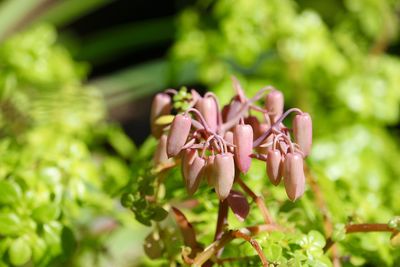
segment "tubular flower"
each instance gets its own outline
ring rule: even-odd
[[[309,155],[310,151],[311,151],[312,141],[312,121],[310,116],[307,112],[302,114],[294,116],[293,123],[293,130],[294,138],[297,143],[305,156]]]
[[[268,151],[267,156],[267,165],[266,163],[267,169],[267,174],[272,184],[276,186],[280,183],[282,176],[282,158],[281,153],[280,151],[275,149],[276,150],[272,150]]]
[[[229,153],[225,153],[223,154],[219,154],[215,157],[213,169],[213,173],[215,174],[215,186],[216,192],[218,196],[221,201],[227,198],[232,187],[234,181],[235,171],[235,166],[233,156],[233,154]]]
[[[171,110],[171,99],[169,95],[165,93],[159,93],[154,97],[151,108],[150,117],[150,122],[152,135],[157,138],[157,139],[161,137],[163,130],[164,127],[160,125],[156,125],[155,122],[156,119],[161,116],[170,114]]]
[[[178,155],[180,151],[186,142],[186,140],[189,134],[191,126],[191,118],[187,115],[183,114],[180,114],[176,115],[171,125],[171,128],[168,136],[167,145],[167,153],[169,157],[172,157]]]
[[[251,163],[251,159],[250,155],[252,154],[253,142],[253,128],[249,125],[242,125],[240,124],[235,126],[233,137],[233,142],[236,147],[235,150],[235,158],[236,164],[239,170],[243,173],[247,173],[250,167]]]
[[[298,153],[288,153],[285,158],[284,165],[284,179],[285,189],[288,196],[290,200],[294,201],[298,199],[304,192],[305,183],[305,179],[303,167],[303,160],[302,156]]]
[[[181,158],[183,180],[189,196],[194,194],[200,185],[201,179],[205,179],[210,187],[214,188],[218,198],[222,201],[228,197],[235,182],[235,172],[247,173],[250,168],[252,159],[263,160],[266,164],[266,173],[272,185],[278,185],[283,178],[286,191],[290,200],[295,201],[305,192],[305,178],[303,168],[303,158],[310,153],[312,141],[312,123],[310,115],[296,108],[291,109],[284,112],[284,101],[283,94],[270,86],[262,89],[252,98],[247,98],[235,78],[234,85],[236,93],[228,104],[221,109],[217,99],[211,92],[202,96],[192,89],[190,94],[186,92],[181,93],[171,89],[156,95],[152,105],[151,118],[153,133],[160,140],[154,158],[154,164],[162,166],[170,157]],[[159,126],[154,124],[155,119],[164,115],[175,116],[170,124]],[[286,127],[283,120],[292,113],[296,113],[293,119],[293,129]],[[265,96],[264,107],[258,103]],[[259,116],[255,116],[252,112],[260,112]],[[181,94],[176,97],[171,95]]]
[[[284,106],[284,98],[283,93],[277,90],[273,90],[267,95],[265,103],[271,122],[273,123],[283,114]]]

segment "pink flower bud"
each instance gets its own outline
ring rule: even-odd
[[[293,134],[296,142],[300,147],[305,156],[309,155],[310,151],[311,151],[312,139],[312,120],[309,114],[308,113],[304,113],[300,115],[296,115],[293,120]]]
[[[206,180],[208,185],[214,187],[215,178],[214,176],[213,169],[215,156],[214,155],[210,155],[207,159],[206,164],[204,171],[204,176]]]
[[[191,90],[192,101],[195,103],[197,103],[198,100],[202,98],[198,92],[196,90],[192,89]]]
[[[196,106],[196,107],[200,112],[203,116],[207,124],[214,133],[217,129],[217,122],[218,110],[217,105],[214,99],[210,97],[204,97],[206,98],[201,98],[197,101]]]
[[[300,154],[295,152],[296,153],[288,153],[284,160],[284,181],[286,192],[290,200],[294,201],[298,199],[299,197],[303,195],[305,188],[305,177],[303,167],[303,159]]]
[[[273,90],[267,95],[265,103],[265,107],[268,112],[272,123],[276,122],[283,113],[284,107],[284,98],[283,93],[277,90]]]
[[[242,107],[243,103],[242,104],[236,96],[231,102],[229,105],[225,106],[224,107],[222,112],[223,120],[226,121],[224,122],[229,121],[235,117],[239,112]],[[239,119],[238,120],[239,122]]]
[[[246,173],[250,167],[251,163],[251,159],[250,155],[252,154],[253,138],[253,131],[251,125],[240,125],[240,124],[235,126],[233,139],[235,147],[235,160],[238,168],[242,173]]]
[[[245,124],[247,124],[251,126],[253,130],[253,138],[254,140],[258,138],[261,134],[260,130],[260,123],[257,117],[253,116],[249,116],[244,119]]]
[[[197,190],[200,184],[203,172],[203,169],[205,165],[205,161],[204,159],[200,157],[196,157],[192,164],[191,165],[190,170],[188,174],[188,177],[186,177],[186,188],[189,195],[193,195]]]
[[[234,163],[233,154],[229,153],[225,153],[223,154],[219,154],[215,156],[214,163],[214,168],[213,172],[215,175],[215,189],[218,196],[221,201],[227,198],[232,187],[234,181],[235,173],[235,167]]]
[[[191,129],[191,119],[188,115],[184,114],[177,114],[172,122],[167,141],[167,154],[170,158],[171,157],[178,155],[184,145],[185,144]]]
[[[276,150],[269,150],[267,156],[267,160],[266,164],[268,177],[272,184],[276,186],[280,183],[282,176],[282,170],[283,166],[282,161],[282,157],[280,151],[275,149]]]
[[[229,131],[225,132],[224,136],[224,140],[229,143],[233,144],[233,133],[232,131]],[[229,152],[234,153],[234,149],[230,146],[229,145],[228,150]]]
[[[288,153],[289,149],[289,146],[285,141],[281,140],[282,141],[278,141],[277,143],[279,146],[281,150],[284,154]]]
[[[188,149],[183,153],[182,164],[182,173],[184,180],[185,185],[189,195],[193,195],[197,190],[199,186],[202,177],[203,169],[205,165],[205,160],[198,156],[197,150],[192,149]]]
[[[159,138],[162,134],[162,133],[164,126],[160,125],[156,125],[154,122],[157,118],[163,115],[167,115],[170,114],[171,110],[171,99],[169,95],[164,93],[158,93],[154,98],[152,103],[150,117],[151,131],[153,136],[157,138]]]
[[[169,159],[167,155],[167,137],[164,133],[160,138],[158,142],[158,143],[153,159],[155,165],[162,164],[168,161]]]

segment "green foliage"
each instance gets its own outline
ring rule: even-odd
[[[348,266],[357,266],[367,263],[379,266],[397,266],[400,260],[399,251],[390,246],[388,234],[360,234],[344,235],[344,224],[363,222],[387,222],[394,216],[400,214],[398,199],[400,184],[395,181],[400,175],[399,163],[400,157],[398,135],[387,128],[399,123],[400,92],[398,88],[399,83],[400,63],[398,56],[386,52],[392,43],[397,40],[399,20],[396,11],[400,2],[372,0],[360,2],[354,1],[324,1],[323,5],[316,1],[300,1],[225,0],[221,1],[201,1],[184,11],[178,19],[178,37],[171,52],[171,61],[177,73],[182,73],[183,78],[189,71],[196,76],[197,80],[216,92],[226,103],[231,96],[231,75],[238,76],[250,95],[263,86],[271,84],[284,92],[287,99],[286,106],[298,106],[312,114],[314,124],[315,143],[309,164],[326,202],[328,215],[334,224],[333,239],[340,242],[339,255],[349,256]],[[305,235],[313,230],[324,231],[323,217],[309,186],[305,197],[295,204],[285,202],[281,189],[266,186],[265,171],[262,167],[246,176],[251,187],[266,194],[265,201],[282,224],[295,226]],[[202,206],[186,212],[205,242],[210,242],[212,234],[208,222],[217,219],[209,214],[216,213],[215,203],[205,190],[195,195]],[[246,221],[251,224],[258,222],[260,218],[252,212]],[[277,257],[279,248],[265,251],[272,258]],[[166,183],[166,192],[172,191]],[[291,248],[289,253],[295,253],[296,249]],[[227,247],[226,256],[230,256]]]
[[[118,203],[111,195],[118,193],[127,183],[130,176],[130,168],[128,164],[134,155],[135,147],[119,128],[104,122],[105,111],[102,98],[95,88],[84,86],[81,81],[84,77],[87,67],[72,60],[67,51],[55,43],[56,35],[53,27],[42,25],[12,37],[0,45],[0,186],[0,265],[17,266],[30,262],[33,266],[58,266],[66,264],[79,265],[81,253],[88,251],[94,257],[102,254],[96,247],[85,243],[88,239],[101,240],[102,233],[93,234],[93,223],[103,216],[117,222],[121,220],[123,212],[118,207]]]

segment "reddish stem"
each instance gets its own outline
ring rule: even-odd
[[[396,230],[392,228],[390,228],[387,224],[375,223],[364,223],[362,224],[350,224],[346,226],[346,233],[368,232],[396,232]]]
[[[394,233],[399,232],[395,229],[391,228],[386,224],[380,223],[363,223],[361,224],[352,224],[346,225],[345,230],[346,230],[346,234],[355,233],[376,232],[389,232]],[[326,244],[324,248],[324,252],[328,251],[330,247],[335,243],[332,239],[333,238],[328,238]]]
[[[243,233],[238,230],[236,230],[232,232],[232,235],[236,238],[241,238],[245,240],[251,244],[256,251],[262,263],[262,266],[267,267],[268,265],[267,259],[266,258],[258,242],[249,236]]]
[[[256,203],[260,210],[266,224],[270,224],[274,222],[273,221],[272,217],[269,212],[262,198],[261,197],[256,195],[243,181],[239,176],[237,174],[235,180],[239,185],[253,200]]]
[[[214,238],[214,241],[220,239],[224,231],[225,226],[227,223],[228,209],[228,205],[227,201],[224,200],[219,202],[218,217],[216,226],[216,230]]]

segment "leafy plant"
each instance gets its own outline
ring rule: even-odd
[[[398,73],[400,69],[399,57],[390,48],[398,39],[398,1],[367,1],[360,5],[349,1],[325,1],[322,6],[316,1],[227,1],[200,2],[183,12],[179,20],[179,37],[172,50],[171,57],[176,73],[192,73],[225,102],[230,98],[230,85],[229,76],[233,74],[240,78],[249,94],[266,84],[273,84],[285,93],[287,107],[298,106],[311,114],[314,124],[314,146],[308,162],[312,179],[306,188],[305,197],[300,200],[305,219],[301,224],[304,230],[318,229],[328,236],[332,235],[336,224],[371,222],[385,223],[400,212],[398,202],[399,183],[395,182],[400,173],[397,162],[400,158],[398,151],[398,133],[392,129],[399,121],[399,106]],[[341,259],[334,262],[352,266],[371,264],[378,266],[397,266],[400,255],[396,249],[387,245],[387,236],[370,234],[366,235],[352,235],[342,240],[332,252],[332,257]],[[262,192],[261,181],[254,181],[254,186]],[[310,191],[316,192],[317,188],[320,193],[312,195]]]
[[[96,89],[83,85],[81,81],[85,76],[87,66],[73,61],[66,50],[55,43],[56,37],[54,29],[47,25],[41,25],[21,34],[17,34],[0,45],[0,170],[0,266],[18,266],[30,263],[35,266],[57,266],[67,264],[79,264],[81,255],[91,255],[94,259],[103,255],[101,241],[106,234],[123,222],[124,214],[113,199],[126,184],[130,175],[130,168],[128,164],[134,154],[135,147],[119,128],[104,121],[105,111],[102,96]]]
[[[303,166],[303,159],[311,151],[312,125],[310,116],[295,107],[283,113],[283,94],[270,86],[264,87],[251,98],[247,98],[237,80],[233,78],[236,95],[221,109],[215,94],[207,93],[202,97],[193,89],[189,94],[185,87],[179,91],[169,89],[154,96],[151,112],[152,135],[159,140],[151,161],[131,183],[122,199],[122,204],[133,211],[138,221],[149,226],[154,225],[154,231],[147,236],[144,243],[144,250],[151,259],[162,259],[170,264],[185,264],[193,266],[211,266],[215,264],[233,266],[266,266],[270,264],[281,266],[330,266],[340,264],[335,243],[346,239],[346,235],[352,233],[381,231],[392,233],[392,240],[398,235],[398,219],[394,218],[388,223],[361,223],[337,224],[333,230],[333,223],[327,214],[325,200],[320,188],[311,171]],[[285,200],[279,187],[269,188],[267,200],[269,209],[262,198],[247,183],[264,192],[266,186],[263,181],[267,175],[271,183],[276,186],[283,180],[286,194],[290,201]],[[292,203],[305,193],[305,170],[312,192],[300,202]],[[290,113],[295,113],[290,129],[282,123]],[[175,167],[180,164],[183,182],[177,182]],[[333,263],[325,253],[333,246]],[[252,162],[252,157],[264,164],[264,170]],[[168,214],[163,208],[171,210],[171,216],[175,221],[165,220]],[[216,227],[213,236],[209,220],[214,219]],[[263,108],[257,105],[267,92]],[[236,216],[228,219],[229,209]],[[316,208],[322,209],[322,214],[317,215]],[[145,155],[147,162],[153,154]],[[169,246],[172,238],[174,246]],[[212,211],[219,214],[212,216]],[[326,231],[326,238],[321,231]],[[181,237],[178,241],[178,230]],[[387,241],[386,247],[391,247]],[[245,226],[239,224],[244,221]],[[185,209],[186,216],[181,208]]]

